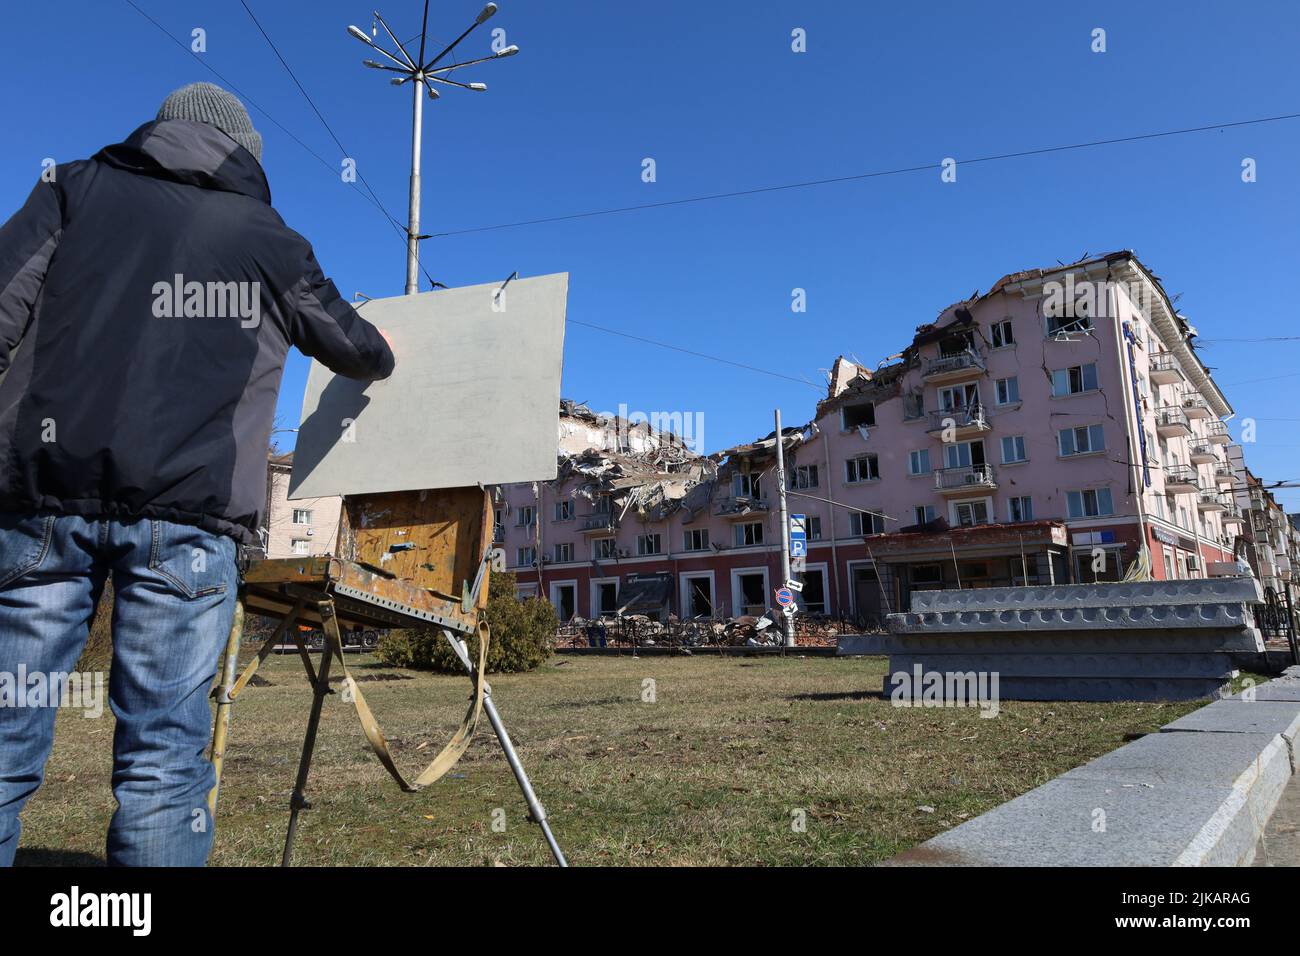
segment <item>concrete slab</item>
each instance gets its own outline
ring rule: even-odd
[[[1153,866],[1248,865],[1254,857],[1259,836],[1292,775],[1288,747],[1281,737],[1264,733],[1153,733],[1098,759],[927,842],[890,862],[900,865],[1008,865]]]
[[[1186,653],[1156,654],[1130,653],[1082,653],[1069,658],[1069,675],[1062,675],[1062,657],[1058,654],[950,654],[899,653],[890,655],[890,673],[911,673],[918,664],[925,670],[996,673],[1003,679],[1014,677],[1068,677],[1072,679],[1095,677],[1190,678],[1216,678],[1223,681],[1231,678],[1231,667],[1225,655]]]
[[[925,611],[918,613],[891,614],[886,616],[886,625],[890,633],[905,634],[958,630],[963,632],[1033,630],[1067,630],[1240,629],[1253,626],[1253,619],[1244,603],[1203,603],[1164,605],[1155,604],[1126,606]]]
[[[1253,603],[1264,600],[1260,583],[1251,577],[1147,582],[1126,582],[1005,588],[914,591],[911,596],[911,611],[940,610],[980,610],[998,608],[1062,608],[1078,606],[1122,606],[1148,604],[1183,604],[1235,602]]]
[[[1139,701],[1159,702],[1205,700],[1217,697],[1227,682],[1222,678],[1212,677],[1205,678],[1073,677],[999,677],[997,699],[1001,701],[1067,701],[1090,702]],[[891,699],[896,686],[887,676],[882,683],[882,693]]]
[[[1239,698],[1231,698],[1216,701],[1164,726],[1161,732],[1211,732],[1279,735],[1293,743],[1300,732],[1300,703],[1287,701],[1265,700],[1246,701]]]
[[[905,634],[847,635],[838,639],[837,648],[841,656],[904,653],[958,654],[1001,653],[1021,653],[1075,655],[1083,653],[1175,653],[1256,652],[1263,645],[1253,629],[1227,630],[1150,630],[1136,629],[1125,631],[1034,632],[1030,631],[987,631],[971,634],[958,632]]]
[[[1286,676],[1261,684],[1251,690],[1255,701],[1273,701],[1300,702],[1300,680]],[[1233,695],[1233,699],[1248,701],[1247,691]]]

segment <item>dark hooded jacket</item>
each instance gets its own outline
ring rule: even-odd
[[[287,226],[272,208],[265,174],[253,155],[215,127],[178,119],[145,124],[121,144],[107,147],[91,159],[50,168],[21,210],[0,229],[0,510],[119,518],[143,516],[196,525],[253,544],[266,505],[268,445],[285,356],[291,344],[343,376],[370,381],[391,375],[395,359],[381,335],[355,312],[321,271],[309,243]]]

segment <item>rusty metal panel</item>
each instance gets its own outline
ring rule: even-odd
[[[306,389],[289,490],[290,499],[499,484],[555,478],[563,336],[568,284],[568,273],[513,280],[502,291],[502,282],[369,301],[358,308],[362,315],[391,336],[397,361],[393,376],[382,382],[364,383],[342,378],[313,362]]]

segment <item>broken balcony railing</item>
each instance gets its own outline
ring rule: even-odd
[[[611,512],[596,512],[582,517],[581,524],[581,530],[585,532],[590,531],[614,531],[618,526],[618,521]]]
[[[977,371],[984,371],[986,367],[983,358],[973,351],[969,350],[963,353],[938,357],[925,362],[922,375],[926,378],[939,375],[947,375],[968,370]]]
[[[932,412],[930,416],[929,432],[941,432],[949,429],[962,430],[984,430],[989,428],[986,414],[982,405],[967,406]]]
[[[767,512],[770,506],[766,500],[750,496],[737,495],[721,499],[715,511],[716,516],[742,515],[757,512]]]
[[[972,466],[943,468],[935,471],[935,488],[941,491],[974,487],[990,487],[995,485],[993,466],[986,464]]]

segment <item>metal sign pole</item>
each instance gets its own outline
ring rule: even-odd
[[[775,412],[776,449],[777,469],[776,474],[779,498],[779,511],[781,554],[782,584],[790,579],[789,517],[787,512],[786,491],[781,414],[779,407]],[[791,614],[781,613],[781,622],[785,647],[795,647],[795,642],[792,618]]]

